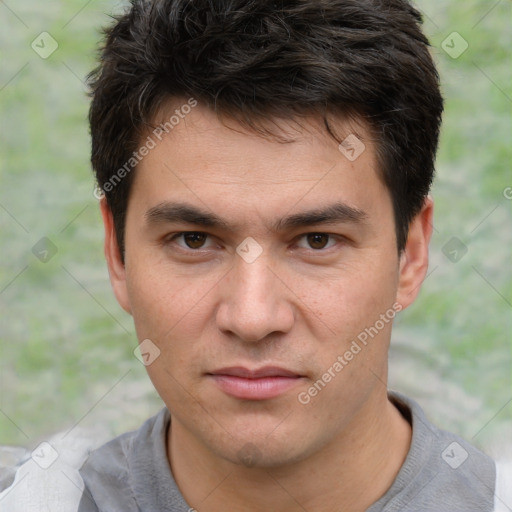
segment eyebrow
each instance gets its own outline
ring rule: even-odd
[[[276,232],[285,231],[289,229],[321,224],[350,223],[361,224],[367,218],[367,214],[363,210],[353,207],[341,202],[337,202],[325,207],[305,211],[287,216],[272,223],[271,229]],[[215,228],[228,231],[234,229],[233,225],[215,214],[186,203],[163,202],[147,210],[145,217],[148,224],[173,223],[187,223],[208,228]]]

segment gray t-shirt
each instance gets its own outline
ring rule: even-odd
[[[412,426],[412,442],[408,455],[393,484],[384,496],[369,508],[367,512],[489,512],[494,510],[494,496],[496,480],[496,467],[494,461],[458,436],[439,429],[430,423],[417,403],[399,393],[390,393],[390,398]],[[174,481],[166,455],[166,439],[170,418],[168,410],[164,408],[159,414],[149,420],[137,431],[124,434],[91,453],[80,471],[85,486],[77,512],[188,512],[192,509],[185,501]]]

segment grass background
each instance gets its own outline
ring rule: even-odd
[[[131,320],[118,306],[110,289],[102,251],[102,231],[89,161],[88,103],[83,79],[94,65],[100,27],[109,22],[108,14],[119,11],[123,3],[103,0],[24,1],[1,0],[0,13],[0,444],[15,444],[32,447],[51,433],[76,426],[92,429],[103,439],[135,427],[162,406],[134,352],[136,340]],[[505,198],[504,190],[512,185],[510,137],[512,131],[510,2],[423,0],[416,3],[424,15],[425,25],[441,75],[446,105],[434,194],[436,208],[430,270],[417,303],[397,317],[390,360],[392,386],[417,398],[434,421],[491,451],[512,438],[512,201]],[[30,46],[42,31],[49,32],[60,46],[48,59],[41,59]],[[443,41],[456,31],[469,43],[466,51],[455,60],[442,49]],[[46,236],[58,252],[47,262],[42,262],[32,253],[33,246]],[[468,251],[456,264],[447,258],[445,244],[454,236]]]

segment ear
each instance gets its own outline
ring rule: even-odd
[[[131,309],[126,282],[126,271],[125,266],[122,260],[114,225],[113,216],[104,196],[100,199],[100,208],[104,226],[105,237],[104,246],[104,252],[108,267],[111,285],[118,302],[123,309],[131,314]]]
[[[429,195],[425,200],[421,211],[415,216],[410,225],[406,245],[400,256],[400,264],[397,297],[397,302],[401,304],[404,309],[414,302],[418,294],[428,269],[428,250],[433,228],[433,200]]]

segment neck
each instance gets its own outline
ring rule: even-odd
[[[346,429],[315,454],[305,459],[286,466],[267,468],[249,468],[234,464],[215,455],[193,437],[178,421],[172,420],[168,445],[168,453],[173,475],[180,490],[188,503],[202,512],[221,512],[230,504],[229,508],[242,512],[259,512],[263,510],[290,512],[309,510],[328,512],[339,510],[354,512],[364,511],[379,499],[390,488],[408,453],[411,437],[410,425],[384,394],[366,404]]]

